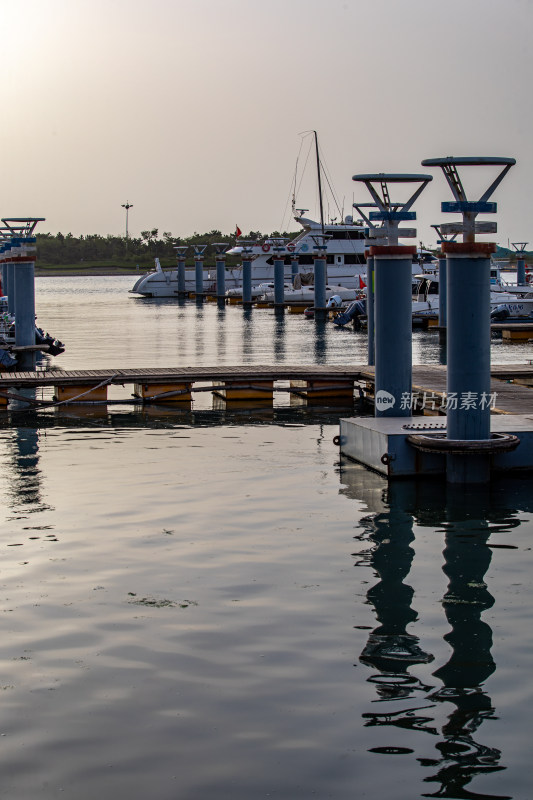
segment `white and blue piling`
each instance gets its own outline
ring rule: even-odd
[[[447,302],[447,382],[446,391],[447,441],[459,443],[446,445],[451,450],[447,456],[447,480],[451,483],[484,483],[490,478],[490,455],[500,447],[498,442],[491,443],[490,402],[490,256],[496,249],[496,244],[476,241],[476,232],[496,231],[496,224],[475,224],[478,213],[496,213],[497,204],[488,200],[516,161],[509,158],[464,157],[458,158],[424,159],[423,166],[441,167],[454,197],[452,202],[442,202],[442,212],[461,214],[463,218],[460,228],[464,242],[444,242],[441,247],[446,258]],[[458,172],[460,166],[496,166],[504,168],[478,201],[469,201]],[[481,448],[476,442],[484,442]],[[487,454],[480,452],[485,447]]]
[[[525,249],[528,243],[525,242],[516,243],[512,243],[512,245],[515,249],[517,253],[517,285],[522,286],[527,284],[526,276],[525,263]]]
[[[242,255],[242,299],[243,309],[248,310],[252,308],[252,268],[253,252],[251,247],[248,243],[244,243]]]
[[[284,274],[286,249],[283,241],[279,240],[274,244],[273,249],[274,253],[273,257],[274,265],[274,307],[280,309],[284,307]]]
[[[14,315],[15,305],[15,266],[11,258],[12,248],[11,237],[4,242],[4,256],[5,260],[4,265],[4,274],[3,293],[7,296],[8,312],[9,314]]]
[[[226,285],[226,254],[228,247],[228,243],[214,243],[213,246],[215,250],[216,276],[216,295],[219,306],[220,305],[225,303]]]
[[[23,370],[34,370],[36,365],[35,283],[36,238],[32,234],[38,222],[44,218],[3,218],[3,223],[11,233],[9,261],[7,265],[13,267],[13,272],[8,281],[11,293],[14,297],[13,311],[15,322],[15,347],[20,348],[17,358],[19,368]]]
[[[186,254],[189,246],[175,246],[177,261],[177,273],[178,293],[178,297],[184,298],[187,293],[186,288]]]
[[[287,248],[290,253],[291,267],[291,278],[294,284],[294,281],[299,272],[299,254],[295,250],[295,244],[288,244]]]
[[[375,364],[375,416],[407,417],[411,415],[411,404],[405,400],[411,398],[412,384],[412,259],[417,247],[398,244],[399,238],[416,236],[416,232],[411,229],[401,231],[399,222],[416,219],[416,213],[410,210],[417,198],[432,179],[432,175],[394,174],[379,174],[353,175],[353,181],[363,182],[369,191],[378,210],[369,212],[368,218],[371,223],[380,222],[379,241],[387,243],[371,245],[369,253],[374,262]],[[389,184],[397,185],[401,183],[417,184],[417,188],[406,203],[390,202]]]
[[[366,300],[367,332],[367,346],[368,350],[367,355],[369,365],[375,365],[375,269],[374,256],[369,254],[371,245],[385,244],[387,240],[379,238],[382,232],[382,226],[378,226],[369,219],[367,209],[377,209],[376,203],[353,203],[353,206],[358,212],[365,222],[368,227],[367,235],[368,237],[365,242],[366,274]]]
[[[318,235],[313,237],[315,243],[313,252],[314,276],[314,318],[318,321],[324,321],[326,317],[327,311],[326,307],[327,303],[327,293],[326,289],[327,283],[327,246],[324,240],[324,236]]]
[[[204,273],[204,254],[206,249],[206,245],[196,245],[194,248],[195,272],[195,292],[197,300],[201,301],[203,299],[204,289],[203,281]]]
[[[14,309],[15,323],[15,346],[20,347],[29,347],[35,345],[35,263],[36,241],[35,237],[13,237],[11,258],[15,266],[15,305]],[[34,350],[18,352],[18,367],[23,370],[34,370],[36,365],[36,354]]]
[[[454,234],[459,227],[463,242],[443,241],[442,249],[446,259],[447,287],[447,384],[441,408],[447,414],[436,422],[420,422],[420,417],[398,420],[393,417],[372,420],[361,418],[342,420],[339,439],[343,454],[377,470],[388,478],[413,476],[444,475],[450,485],[464,486],[487,483],[493,470],[501,471],[533,469],[533,424],[524,414],[490,416],[493,405],[490,376],[490,255],[495,249],[494,243],[476,242],[475,233],[495,233],[497,224],[476,221],[479,213],[496,213],[496,205],[488,200],[516,160],[509,158],[462,157],[423,160],[423,167],[441,167],[454,196],[454,201],[442,204],[442,211],[462,214],[462,223],[442,227],[446,234]],[[501,167],[501,172],[477,202],[468,200],[457,170],[463,166]],[[376,397],[378,389],[377,355],[376,351]],[[391,349],[389,358],[397,357]]]

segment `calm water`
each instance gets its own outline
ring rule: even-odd
[[[340,458],[334,443],[339,413],[294,411],[280,403],[275,410],[227,413],[210,410],[207,398],[191,412],[114,406],[36,414],[13,412],[0,417],[1,610],[3,623],[0,688],[0,797],[157,800],[307,798],[411,800],[418,797],[531,799],[530,751],[533,492],[531,478],[501,479],[487,491],[452,492],[438,483],[401,483],[388,487],[380,477]],[[55,364],[78,368],[287,361],[296,362],[364,363],[365,335],[256,310],[246,319],[240,309],[140,300],[126,295],[132,278],[37,280],[37,309],[40,323],[68,344]],[[438,361],[440,352],[431,333],[415,335],[415,363]],[[493,360],[523,362],[532,356],[529,346],[493,343]]]

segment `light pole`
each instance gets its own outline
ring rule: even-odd
[[[122,207],[125,208],[126,212],[126,239],[128,239],[128,213],[130,208],[133,207],[133,204],[125,203],[127,204],[122,204]]]

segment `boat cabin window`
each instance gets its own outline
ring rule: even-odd
[[[326,229],[326,233],[329,238],[335,240],[357,240],[364,239],[365,235],[363,231],[341,230],[330,229]]]
[[[364,254],[365,253],[348,253],[344,255],[344,264],[365,264],[366,260]]]

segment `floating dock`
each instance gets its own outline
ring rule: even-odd
[[[52,387],[57,401],[86,403],[106,401],[108,386],[131,387],[130,398],[132,393],[141,402],[167,402],[173,398],[177,401],[189,402],[195,391],[210,391],[231,398],[252,403],[262,399],[272,403],[272,393],[286,391],[300,398],[322,400],[324,405],[335,405],[335,401],[341,399],[347,406],[362,394],[371,404],[373,400],[375,372],[374,366],[296,365],[281,364],[272,366],[258,365],[107,369],[91,370],[74,370],[52,369],[19,372],[15,371],[0,372],[0,401],[6,405],[20,390]],[[533,415],[533,364],[493,365],[491,369],[491,393],[496,398],[491,413],[498,415],[512,414]],[[421,365],[413,367],[413,391],[420,413],[428,415],[438,414],[442,399],[446,392],[446,367],[441,365]]]

